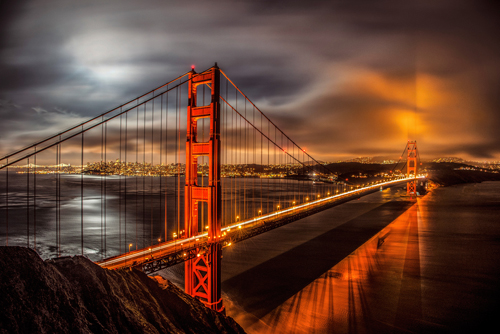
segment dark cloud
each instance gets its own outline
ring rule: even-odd
[[[323,160],[360,155],[389,155],[399,151],[408,139],[416,139],[424,157],[460,154],[467,158],[500,159],[497,144],[500,140],[500,101],[498,97],[500,82],[499,5],[490,1],[422,1],[414,2],[388,1],[192,1],[188,2],[140,1],[91,1],[35,0],[0,2],[0,110],[2,135],[0,150],[4,153],[117,106],[189,70],[193,63],[198,71],[210,67],[216,61],[238,86],[293,139]],[[115,135],[110,135],[110,145],[116,149]],[[88,146],[99,146],[88,138]]]

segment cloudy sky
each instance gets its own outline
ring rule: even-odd
[[[500,8],[491,1],[314,1],[236,1],[84,0],[35,0],[31,1],[0,1],[0,152],[5,153],[108,110],[189,70],[193,63],[197,69],[209,68],[215,61],[255,103],[265,113],[294,140],[319,159],[332,161],[360,156],[384,156],[397,158],[408,140],[417,140],[422,158],[454,156],[478,160],[500,160]]]

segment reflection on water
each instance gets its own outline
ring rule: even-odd
[[[184,228],[184,177],[169,177],[61,175],[58,180],[54,174],[38,174],[35,187],[34,175],[10,172],[7,185],[6,171],[0,171],[0,245],[28,246],[36,249],[44,259],[64,255],[84,254],[93,260],[99,260],[135,249],[145,248],[161,241],[172,240],[174,234],[182,236],[181,232]],[[234,178],[223,178],[221,182],[222,192],[222,225],[226,225],[272,212],[278,208],[282,210],[313,198],[321,197],[345,190],[342,185],[322,184],[313,187],[312,182],[282,179]],[[201,205],[199,215],[199,228],[201,232],[208,218],[207,205]],[[208,177],[199,177],[199,185],[208,185]]]
[[[436,189],[431,193],[421,198],[368,241],[309,284],[283,298],[283,302],[261,315],[250,309],[241,296],[248,296],[242,293],[232,295],[233,303],[226,303],[229,315],[234,316],[249,333],[471,333],[496,332],[498,311],[500,307],[500,266],[498,260],[500,249],[500,182],[484,182]],[[294,258],[294,265],[304,271],[311,267],[314,255],[308,259]],[[269,305],[270,295],[258,295],[251,298],[261,300],[262,305]],[[252,272],[256,284],[264,273]],[[290,277],[281,277],[281,284],[288,286]],[[280,286],[274,286],[272,293],[284,293],[276,291]],[[362,219],[365,225],[370,221]]]
[[[405,322],[404,327],[408,328],[407,322],[421,318],[420,288],[415,279],[419,277],[420,267],[419,259],[418,216],[418,204],[415,204],[401,216],[359,248],[312,283],[261,319],[251,327],[245,329],[250,333],[288,333],[377,332],[377,328],[381,330],[397,326],[399,321]],[[372,303],[375,298],[377,303]]]

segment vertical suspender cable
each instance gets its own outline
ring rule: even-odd
[[[226,151],[227,153],[226,130],[227,125],[226,122],[227,111],[225,105],[222,105],[223,84],[220,84],[220,94],[217,101],[221,106],[221,159],[221,210],[222,214],[221,221],[221,225],[222,227],[226,226],[226,212],[227,206],[225,202],[227,198],[226,197],[225,189],[226,185],[224,179],[227,174],[227,163],[225,153]]]
[[[56,145],[55,168],[55,179],[56,185],[55,192],[56,190],[55,197],[56,197],[54,210],[55,208],[55,219],[56,237],[55,244],[56,252],[56,256],[59,256],[59,213],[58,209],[59,191],[58,192],[59,186],[59,177],[58,179],[59,171],[59,144]]]
[[[104,212],[103,210],[104,226],[104,256],[106,259],[107,249],[107,180],[108,172],[106,171],[104,176],[104,199],[103,206]],[[108,123],[106,122],[104,127],[105,131],[104,144],[104,165],[106,166],[106,170],[109,170],[108,169],[107,156],[107,127]]]
[[[175,93],[176,98],[175,107],[175,143],[174,160],[176,171],[176,177],[174,185],[175,207],[174,217],[175,217],[174,227],[178,236],[179,216],[178,208],[179,196],[178,192],[180,191],[178,185],[179,172],[178,167],[178,122],[179,124],[178,117],[178,88],[176,88]]]
[[[104,249],[103,230],[104,227],[103,222],[104,224],[103,217],[103,176],[102,171],[104,168],[103,147],[104,149],[104,126],[105,125],[101,124],[101,157],[100,168],[101,172],[100,179],[100,211],[101,227],[100,231],[101,245],[101,260],[103,259],[104,255]],[[104,116],[103,115],[102,120],[103,121],[104,120]]]
[[[235,200],[235,195],[234,191],[235,185],[234,186],[235,180],[235,171],[236,173],[235,166],[236,168],[234,156],[235,152],[235,133],[234,116],[234,112],[231,112],[231,155],[230,155],[232,167],[232,176],[230,182],[230,196],[231,200],[230,207],[231,208],[230,213],[230,217],[229,221],[232,222],[236,215]],[[228,91],[227,82],[226,85],[226,101],[229,95]]]
[[[161,94],[160,97],[160,141],[159,158],[160,156],[159,167],[158,172],[160,180],[159,191],[159,200],[160,216],[160,220],[163,216],[162,214],[163,212],[161,208],[162,208],[162,195],[163,187],[162,189],[163,167],[163,161],[162,157],[163,153],[163,145],[162,147],[163,141],[163,94]],[[161,240],[161,231],[159,235],[160,237]],[[166,210],[166,206],[164,209]]]
[[[168,88],[167,90],[167,98],[165,112],[165,167],[168,172],[168,118]],[[168,187],[168,178],[165,178],[165,242],[167,241],[168,235],[167,231],[168,225],[167,226],[168,210],[168,201],[167,203],[168,193],[167,191]]]
[[[276,127],[274,127],[274,138],[273,153],[274,151],[273,158],[273,162],[275,174],[275,179],[273,183],[273,198],[272,211],[275,211],[277,206],[276,201],[276,192],[278,188],[279,184],[278,180],[276,180],[276,176],[279,171],[278,169],[277,158],[277,148],[275,143],[277,142],[276,133]]]
[[[177,205],[176,209],[177,211],[177,236],[179,236],[180,230],[180,101],[179,103],[180,95],[180,90],[181,89],[177,88],[176,93],[176,130],[177,134],[176,138],[177,160],[176,158],[177,176]]]
[[[278,150],[278,154],[280,170],[281,170],[280,173],[279,186],[280,184],[279,191],[279,198],[278,202],[279,208],[280,210],[284,209],[285,205],[282,201],[283,184],[282,179],[283,181],[283,163],[282,159],[283,155],[284,155],[282,150]],[[281,133],[280,138],[281,136],[281,142],[280,144],[282,149],[284,149],[283,142],[283,136]]]
[[[62,142],[59,147],[58,156],[59,165],[58,167],[59,171],[58,176],[59,180],[58,187],[58,201],[57,203],[58,207],[57,209],[59,213],[58,216],[59,221],[58,224],[58,238],[59,236],[58,242],[59,254],[60,256],[62,252],[61,241],[61,231],[62,227],[61,212],[61,175],[62,169],[61,171],[62,165]],[[60,141],[61,140],[61,136],[60,135],[59,140]]]
[[[224,161],[223,166],[225,166],[225,178],[223,182],[221,178],[221,183],[224,182],[224,188],[220,187],[226,192],[223,191],[222,206],[223,204],[223,223],[226,227],[230,222],[227,215],[227,186],[228,166],[227,153],[229,148],[228,141],[228,126],[227,121],[228,123],[227,116],[228,112],[227,105],[224,105],[223,113],[224,125],[223,132],[224,136],[222,142],[224,148],[223,153]],[[226,82],[226,88],[227,86],[227,80]]]
[[[181,218],[180,220],[181,214],[180,206],[181,200],[180,194],[181,184],[180,176],[181,152],[181,141],[180,137],[181,129],[182,104],[182,87],[178,87],[179,93],[179,117],[178,122],[179,120],[178,129],[178,141],[179,167],[178,166],[179,174],[178,178],[179,190],[179,199],[178,203],[179,207],[178,213],[179,217],[178,224],[179,224],[178,229],[178,237],[180,232]]]
[[[285,205],[284,206],[288,207],[290,203],[289,182],[290,184],[289,173],[288,156],[287,151],[289,154],[289,148],[288,141],[289,140],[285,139],[284,149],[285,149],[284,157],[285,177],[286,192],[284,196]]]
[[[144,104],[143,127],[143,161],[142,165],[143,169],[142,176],[142,224],[143,228],[142,235],[142,248],[146,247],[145,246],[146,234],[146,218],[145,197],[146,193],[145,188],[146,166],[146,112],[147,114],[146,107],[147,103]]]
[[[154,95],[154,91],[153,94],[151,118],[151,156],[150,175],[149,173],[150,181],[150,195],[151,199],[150,204],[150,212],[151,216],[150,223],[150,246],[152,246],[153,242],[153,201],[152,203],[153,197],[153,175],[155,174],[154,163],[154,108],[154,102],[155,100]]]
[[[37,217],[36,212],[37,214],[36,199],[37,177],[37,164],[36,157],[37,159],[36,150],[36,145],[34,148],[35,153],[34,156],[34,177],[33,196],[33,210],[34,230],[34,249],[36,252],[36,238],[37,224],[36,226],[37,221]]]
[[[108,167],[107,164],[106,147],[107,149],[107,123],[104,123],[103,130],[104,130],[103,145],[103,151],[104,165],[105,171],[103,177],[102,175],[103,183],[103,190],[102,197],[103,195],[102,205],[103,227],[103,255],[105,259],[106,257],[106,226],[106,193],[107,179],[107,175],[106,177]]]
[[[119,254],[122,254],[122,244],[121,240],[122,236],[122,185],[123,167],[124,169],[122,158],[122,116],[124,115],[120,115],[120,119],[119,140],[120,141],[119,148],[119,188],[118,192],[119,204],[119,231],[118,236],[119,234],[118,250]],[[122,110],[122,108],[120,108],[120,113]]]
[[[84,170],[83,166],[84,162],[84,138],[83,125],[82,125],[81,146],[81,162],[80,173],[81,175],[80,180],[81,209],[81,254],[83,257],[84,253],[83,245],[84,243],[83,227],[84,223]]]
[[[135,245],[136,251],[138,248],[138,221],[139,217],[138,210],[138,188],[139,166],[138,158],[139,134],[139,125],[138,127],[139,119],[139,107],[136,107],[136,146],[136,157],[134,169],[135,181],[135,219]],[[140,101],[137,101],[137,105],[138,103]]]
[[[239,180],[241,174],[240,170],[241,170],[239,163],[240,163],[241,151],[241,139],[240,141],[241,132],[239,127],[240,123],[240,118],[236,115],[236,153],[235,151],[236,161],[237,171],[238,171],[240,175],[237,175]],[[236,201],[236,197],[235,200],[235,213],[238,218],[240,215],[240,200]],[[239,197],[240,193],[239,192],[239,181],[238,183],[235,177],[235,195]],[[238,110],[237,105],[237,92],[235,89],[235,109]]]
[[[106,224],[107,222],[106,218],[107,214],[106,210],[107,208],[107,191],[108,171],[107,173],[108,167],[108,159],[107,155],[108,151],[108,122],[104,123],[104,165],[106,169],[106,171],[104,174],[104,200],[102,204],[103,205],[104,231],[104,258],[106,258],[107,248],[106,240],[107,228]]]
[[[29,241],[29,206],[30,202],[29,193],[29,185],[30,179],[29,175],[30,171],[29,162],[29,158],[27,158],[27,162],[26,171],[27,179],[26,198],[26,211],[27,231],[27,248],[31,247],[30,246]]]
[[[263,152],[263,136],[261,133],[260,138],[261,139],[260,141],[261,145],[260,150],[261,155],[260,159],[261,173],[262,173],[260,179],[260,210],[262,214],[263,208],[262,202],[263,200],[262,181],[262,177],[264,174]],[[262,123],[262,113],[261,116],[261,126],[260,124],[261,131],[264,131]]]
[[[129,173],[128,171],[129,167],[127,158],[128,142],[128,111],[125,115],[125,147],[124,158],[125,168],[124,189],[124,253],[127,248],[127,180]]]
[[[6,172],[6,246],[9,246],[9,242],[8,244],[9,238],[9,168],[7,165]],[[6,161],[6,162],[8,166],[8,157]]]
[[[246,221],[247,218],[247,204],[248,204],[246,200],[246,169],[248,168],[247,153],[248,155],[247,138],[247,125],[248,124],[244,123],[244,138],[245,136],[244,145],[244,159],[245,157],[243,172],[243,201],[244,207],[243,212],[243,216]],[[246,111],[246,98],[244,101],[244,107],[245,119],[247,118]]]
[[[254,127],[253,132],[253,158],[254,170],[254,174],[257,174],[257,170],[256,151],[256,135],[257,133]],[[256,182],[252,182],[252,202],[253,203],[252,208],[254,212],[253,212],[255,215],[255,207],[256,203],[255,198],[255,192]],[[255,108],[252,108],[252,121],[254,125],[255,123]],[[252,181],[256,179],[252,178]]]
[[[270,213],[269,205],[270,203],[271,198],[269,197],[271,196],[270,189],[270,180],[272,173],[272,169],[270,165],[270,142],[271,141],[267,140],[268,147],[267,148],[267,167],[268,165],[270,175],[269,176],[267,179],[267,187],[266,191],[267,195],[267,203],[266,213]],[[267,122],[268,132],[268,138],[270,138],[270,124],[271,123]]]
[[[239,122],[239,128],[238,133],[240,134],[239,139],[239,155],[240,177],[240,181],[238,185],[239,186],[238,193],[243,200],[240,199],[239,204],[239,210],[240,220],[245,220],[245,203],[244,196],[245,198],[244,189],[244,167],[244,130],[243,132],[244,123],[241,116],[238,118]],[[243,205],[243,208],[240,206]]]

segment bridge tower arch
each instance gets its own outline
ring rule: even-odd
[[[193,237],[204,232],[199,230],[198,215],[198,207],[200,202],[208,203],[208,249],[204,252],[199,251],[198,256],[185,262],[185,291],[192,296],[201,300],[207,307],[220,312],[224,310],[221,295],[221,262],[222,250],[219,242],[221,234],[221,214],[220,153],[221,149],[220,136],[220,106],[219,102],[220,86],[220,71],[216,64],[210,70],[197,74],[193,69],[189,75],[188,91],[187,124],[186,159],[185,184],[185,229],[187,238]],[[208,186],[199,186],[198,181],[198,159],[201,155],[208,157],[209,167]],[[199,142],[197,136],[198,119],[208,119],[210,126],[208,142]],[[211,90],[211,101],[209,105],[203,106],[198,106],[198,88],[207,85]]]
[[[417,160],[418,154],[416,141],[408,141],[407,146],[407,178],[414,178],[407,182],[407,196],[413,197],[417,195],[416,188],[416,184],[417,166],[418,162]]]

